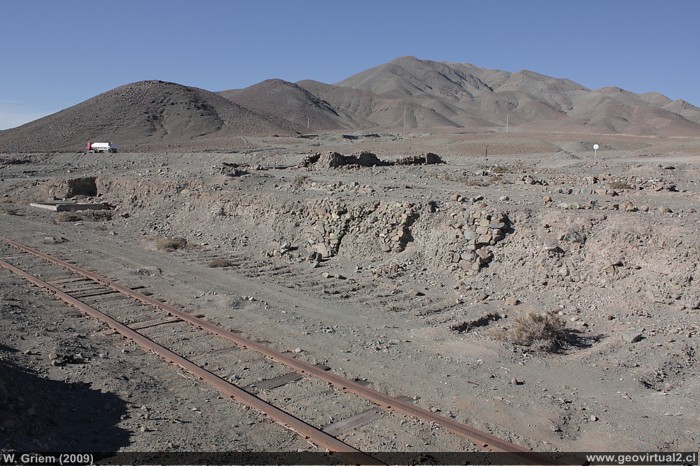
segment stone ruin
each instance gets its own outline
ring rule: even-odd
[[[332,151],[324,154],[317,153],[306,156],[298,166],[302,168],[308,168],[312,167],[317,169],[347,167],[351,168],[400,165],[404,166],[411,165],[424,165],[445,163],[439,155],[430,152],[420,155],[408,156],[400,158],[393,162],[379,159],[375,154],[367,151],[363,151],[358,154],[345,155]]]

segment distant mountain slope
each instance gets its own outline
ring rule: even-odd
[[[383,97],[368,91],[321,83],[315,81],[307,80],[297,84],[323,99],[348,118],[360,128],[366,128],[377,127],[381,128],[408,129],[414,128],[431,129],[442,127],[461,127],[441,113],[412,101],[404,99],[392,99]]]
[[[325,130],[345,129],[353,127],[352,121],[348,121],[325,101],[296,84],[277,79],[270,79],[241,90],[220,91],[218,94],[233,102],[250,109],[270,114],[283,115],[288,120],[308,129]]]
[[[277,79],[267,80],[244,89],[235,89],[213,93],[205,90],[162,81],[143,81],[119,87],[62,111],[16,128],[0,132],[0,151],[36,151],[79,150],[87,140],[114,140],[125,149],[163,148],[170,150],[227,148],[243,135],[291,135],[312,131],[383,130],[468,128],[478,130],[501,130],[507,125],[514,131],[558,131],[592,133],[618,133],[667,136],[700,134],[700,109],[682,100],[673,101],[656,92],[637,94],[615,87],[592,90],[568,79],[550,77],[528,70],[513,72],[486,69],[466,63],[437,62],[408,56],[399,58],[356,74],[336,84],[307,80],[292,83]]]
[[[698,134],[700,127],[696,110],[692,106],[680,104],[672,105],[669,98],[657,93],[639,95],[617,88],[591,90],[570,80],[549,77],[525,69],[514,73],[496,70],[490,70],[467,64],[437,62],[409,57],[400,57],[390,62],[364,71],[339,82],[338,86],[372,93],[387,99],[412,102],[431,109],[454,123],[468,127],[493,127],[504,126],[507,117],[509,125],[541,130],[551,128],[590,132],[597,131],[621,133],[671,135]]]
[[[263,115],[245,108],[209,91],[162,81],[142,81],[118,87],[64,110],[13,129],[0,132],[0,151],[15,151],[81,150],[86,141],[112,140],[118,142],[122,148],[155,146],[164,147],[186,144],[212,137],[221,138],[252,134],[295,134],[299,128],[277,116]]]
[[[663,108],[672,112],[680,115],[687,119],[696,123],[700,124],[700,108],[697,107],[681,99],[679,99],[666,104]]]

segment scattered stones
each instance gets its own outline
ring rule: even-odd
[[[492,261],[494,257],[491,247],[504,239],[509,230],[510,224],[509,220],[505,214],[498,212],[492,212],[484,210],[478,210],[467,213],[466,210],[463,215],[464,220],[453,226],[461,231],[461,235],[465,242],[462,250],[453,252],[452,262],[458,264],[464,270],[478,271]]]
[[[494,322],[501,320],[502,317],[496,313],[489,313],[475,320],[470,321],[451,325],[450,328],[451,330],[456,332],[461,333],[469,332],[471,329],[486,326]]]
[[[61,236],[47,236],[43,238],[43,243],[46,244],[60,244],[68,241],[67,239]]]
[[[644,335],[640,332],[625,332],[622,336],[623,340],[628,343],[636,343],[642,340]]]

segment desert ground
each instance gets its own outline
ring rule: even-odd
[[[392,395],[413,397],[419,405],[534,450],[697,451],[700,444],[699,366],[700,290],[698,279],[700,256],[700,138],[548,133],[507,133],[499,132],[384,132],[347,137],[335,132],[306,137],[247,137],[232,150],[186,153],[12,153],[0,155],[0,234],[126,283],[146,286],[153,295],[286,351]],[[0,269],[0,449],[183,451],[242,450],[294,451],[310,447],[303,440],[188,377],[6,271]],[[429,429],[411,438],[378,422],[343,434],[345,441],[368,451],[470,450],[465,440],[431,441]],[[63,199],[107,203],[112,210],[68,215],[31,207],[29,203]],[[555,324],[555,330],[543,336],[527,329],[535,315]],[[305,399],[307,387],[290,384],[279,398]],[[245,361],[223,361],[231,374],[246,378]],[[167,238],[185,238],[187,246],[175,250],[158,247]],[[297,409],[323,425],[311,402]],[[444,163],[422,164],[420,155],[435,153]]]

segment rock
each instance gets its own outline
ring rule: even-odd
[[[491,234],[484,234],[480,236],[479,236],[477,240],[477,243],[484,245],[490,244],[492,238]]]
[[[469,251],[465,251],[460,254],[460,258],[462,262],[463,261],[471,262],[474,260],[475,256],[475,254],[473,252]]]
[[[482,261],[487,262],[491,261],[493,258],[493,253],[490,251],[486,249],[480,249],[475,253],[479,256],[478,257],[482,259]]]
[[[325,244],[321,243],[317,243],[312,246],[313,250],[319,254],[320,254],[322,258],[325,258],[330,256],[330,252],[328,248]]]
[[[514,385],[523,385],[524,383],[523,381],[516,379],[518,378],[513,377],[511,380],[511,384]]]
[[[597,416],[593,415],[591,415],[590,418],[591,421],[594,422],[598,421],[600,419]]]
[[[44,245],[45,244],[60,244],[65,242],[69,240],[63,237],[47,236],[43,238]]]
[[[626,211],[629,212],[635,212],[638,210],[637,209],[629,200],[620,206]]]
[[[644,338],[641,332],[627,332],[622,335],[623,340],[628,343],[635,343],[640,341]]]
[[[519,304],[520,304],[520,302],[517,298],[511,297],[507,297],[505,300],[505,304],[509,306],[515,306]]]
[[[478,239],[479,235],[480,234],[474,231],[466,230],[463,234],[465,240],[470,241],[472,241]]]

